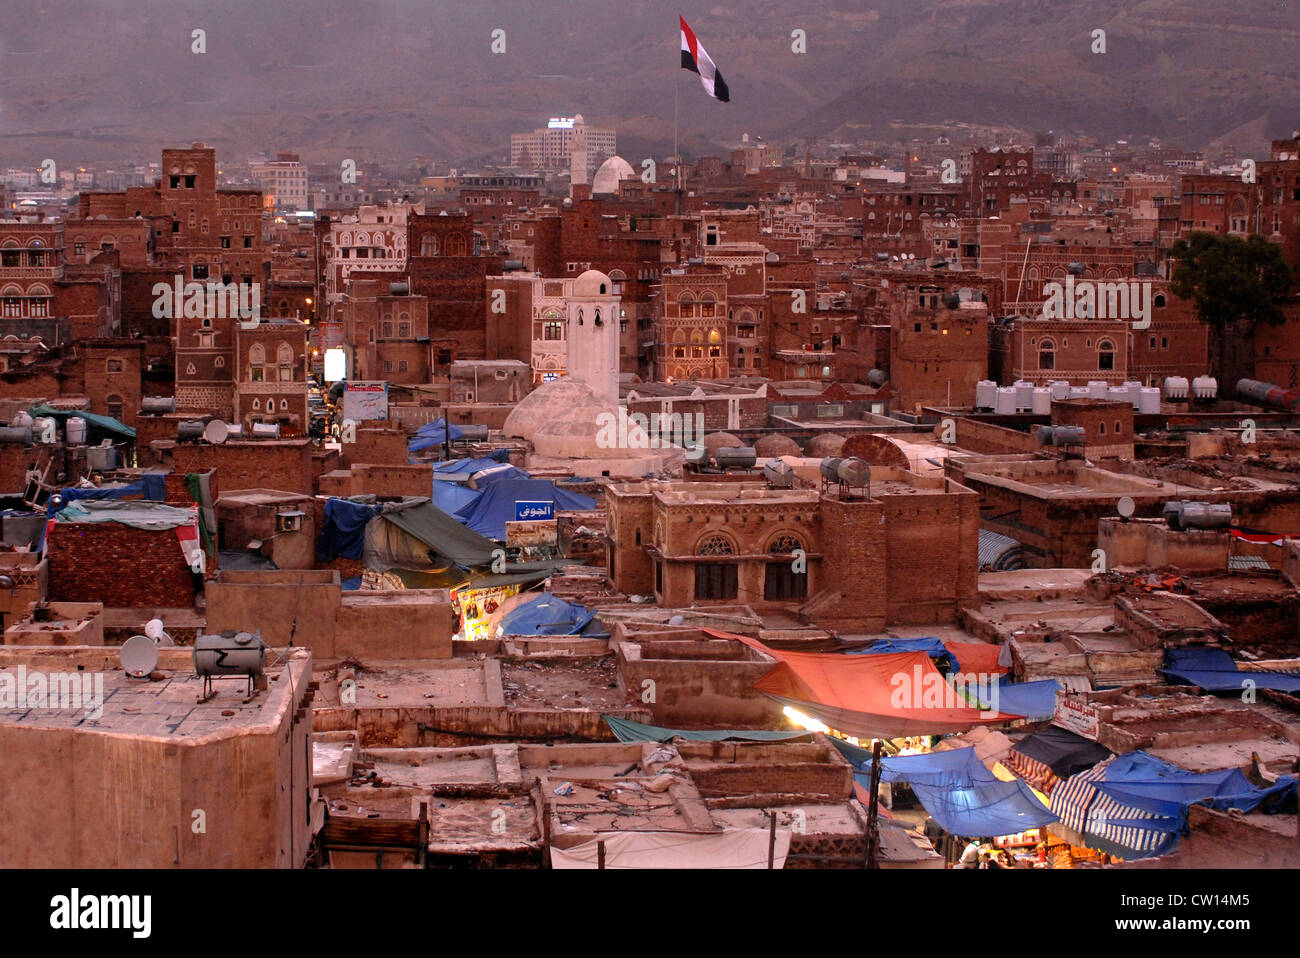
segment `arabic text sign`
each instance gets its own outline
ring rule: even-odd
[[[558,543],[558,528],[556,520],[539,520],[535,521],[518,521],[506,523],[506,547],[541,546],[552,546]]]
[[[343,396],[344,418],[355,420],[384,420],[388,418],[388,405],[387,382],[348,382]]]
[[[1097,740],[1099,733],[1099,713],[1096,707],[1077,698],[1059,693],[1052,723],[1091,740]]]
[[[515,520],[520,521],[549,520],[554,518],[554,501],[516,501]]]

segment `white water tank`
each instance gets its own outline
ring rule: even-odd
[[[1184,377],[1167,377],[1164,381],[1164,396],[1166,400],[1184,400],[1188,399],[1189,384],[1188,380]]]
[[[1193,396],[1198,399],[1212,399],[1216,397],[1218,388],[1217,379],[1207,375],[1195,377],[1191,384],[1191,391]]]
[[[1034,387],[1034,383],[1027,381],[1022,380],[1014,382],[1013,386],[1016,391],[1016,410],[1028,410],[1032,408],[1032,399]]]
[[[1070,384],[1066,381],[1052,381],[1049,385],[1052,400],[1062,400],[1070,397]]]
[[[31,427],[33,423],[33,419],[27,411],[21,410],[13,416],[10,422],[10,426],[16,428],[27,428]]]
[[[977,382],[976,393],[976,408],[983,409],[993,409],[996,403],[997,387],[996,381],[988,380],[982,380]]]
[[[1129,392],[1127,388],[1123,387],[1108,387],[1106,399],[1113,401],[1125,402],[1126,403],[1130,402]]]
[[[1129,381],[1122,384],[1128,391],[1130,400],[1135,409],[1138,407],[1141,389],[1143,388],[1141,383],[1136,381]]]
[[[69,445],[84,445],[87,438],[87,424],[86,420],[80,417],[75,416],[68,419],[66,425],[66,440]]]
[[[1154,387],[1145,387],[1140,390],[1138,409],[1139,414],[1159,414],[1161,397],[1159,389]]]
[[[1091,398],[1091,391],[1088,387],[1070,386],[1068,399],[1086,399]]]
[[[1097,399],[1108,399],[1108,383],[1099,381],[1089,381],[1088,387],[1090,398]]]
[[[1011,415],[1015,413],[1016,409],[1016,395],[1017,391],[1015,387],[1002,387],[997,389],[995,401],[995,413],[1003,415]]]
[[[1051,409],[1052,394],[1050,389],[1043,387],[1033,389],[1032,402],[1032,412],[1036,415],[1050,415]]]

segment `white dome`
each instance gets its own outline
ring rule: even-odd
[[[608,275],[598,270],[592,269],[586,271],[575,280],[571,296],[576,299],[607,297],[612,295],[612,282]]]
[[[619,180],[635,178],[636,174],[632,167],[622,158],[616,155],[610,157],[601,164],[592,181],[592,194],[617,194]]]

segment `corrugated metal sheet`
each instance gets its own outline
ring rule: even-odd
[[[996,571],[1009,571],[1025,568],[1027,564],[1021,542],[991,530],[980,529],[979,534],[978,560],[980,569],[988,569]]]

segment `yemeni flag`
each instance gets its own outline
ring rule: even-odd
[[[683,68],[697,73],[706,92],[711,96],[723,102],[729,102],[729,91],[726,83],[710,57],[684,19],[679,16],[681,37],[681,64]]]

